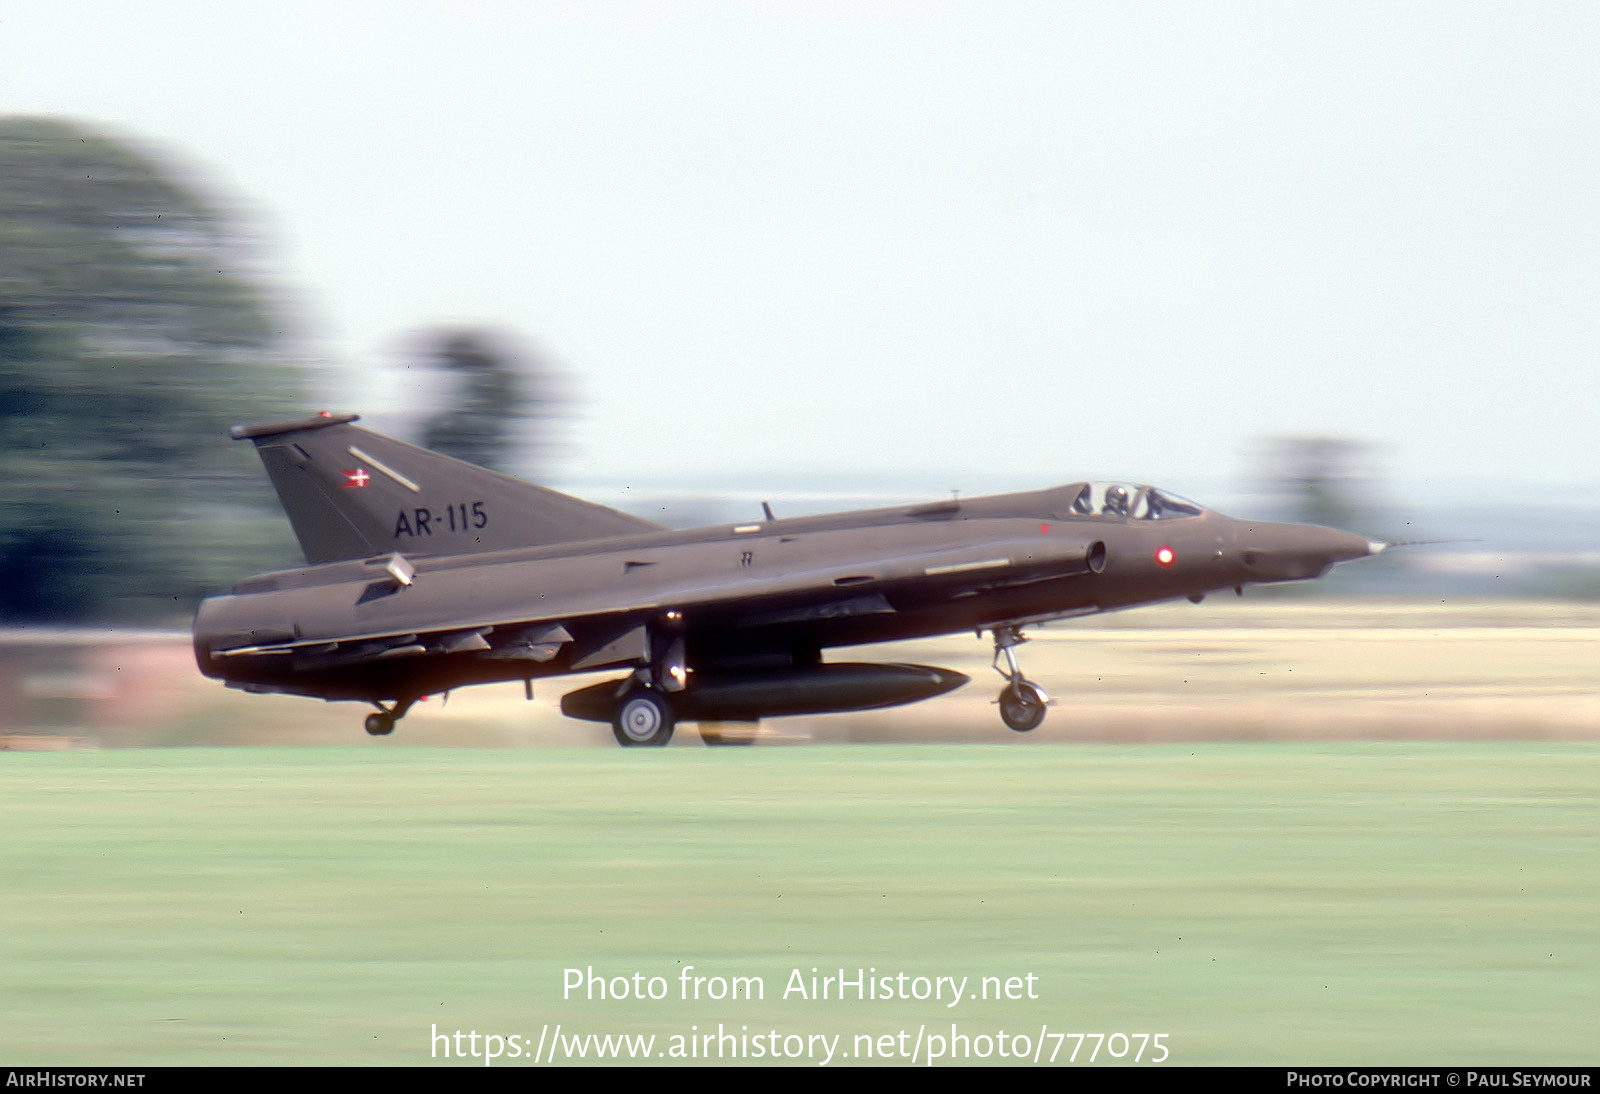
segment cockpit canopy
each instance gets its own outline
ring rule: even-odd
[[[1171,493],[1147,486],[1109,482],[1085,483],[1071,504],[1072,515],[1115,517],[1140,520],[1170,520],[1199,516],[1206,512],[1202,506]]]

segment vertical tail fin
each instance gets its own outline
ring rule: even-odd
[[[414,555],[449,555],[572,542],[661,530],[652,522],[494,472],[352,425],[358,415],[327,415],[295,421],[233,428],[232,437],[253,441],[310,565],[397,552]]]

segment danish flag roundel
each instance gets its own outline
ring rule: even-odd
[[[363,468],[347,470],[342,470],[341,473],[345,478],[342,488],[359,488],[366,487],[370,481],[370,474]]]

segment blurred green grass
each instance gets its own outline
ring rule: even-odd
[[[428,1062],[432,1028],[538,1036],[544,1022],[575,1032],[689,1033],[690,1027],[846,1035],[929,1030],[1167,1032],[1172,1064],[1594,1064],[1600,1060],[1600,747],[1590,744],[1202,744],[1128,747],[868,746],[650,752],[308,749],[199,749],[5,754],[0,855],[0,1058],[9,1064],[414,1064]],[[1036,1001],[784,1001],[790,969],[972,977],[1037,975]],[[592,967],[601,975],[662,975],[672,987],[664,1002],[562,999],[563,969]],[[763,977],[761,1001],[680,1001],[680,966],[704,975]]]

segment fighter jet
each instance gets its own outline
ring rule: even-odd
[[[776,716],[876,709],[927,699],[967,683],[966,675],[933,666],[825,661],[826,650],[969,631],[992,640],[1001,720],[1023,733],[1041,724],[1050,699],[1017,662],[1025,628],[1046,622],[1262,583],[1318,578],[1337,563],[1376,554],[1387,545],[1324,527],[1236,520],[1153,486],[1081,481],[1036,491],[787,519],[773,517],[681,531],[468,464],[356,426],[358,415],[324,415],[302,420],[233,428],[232,437],[253,441],[304,552],[307,567],[250,577],[200,605],[193,632],[200,671],[239,689],[369,703],[366,732],[386,736],[420,698],[479,683],[533,680],[609,670],[623,675],[564,695],[560,707],[570,717],[608,723],[622,746],[665,746],[679,721],[700,723],[706,743],[725,741],[713,727]]]

